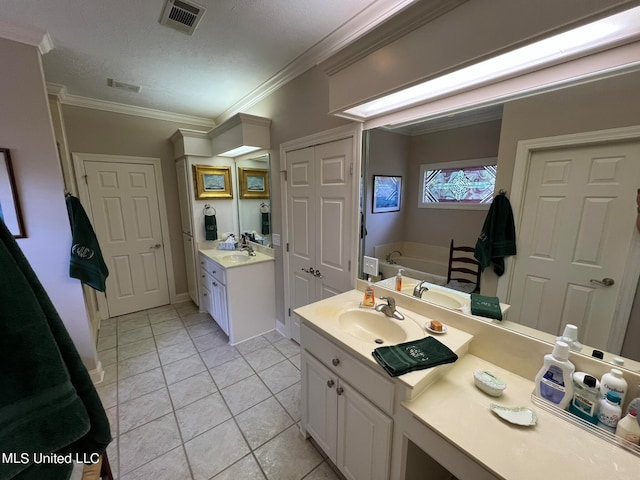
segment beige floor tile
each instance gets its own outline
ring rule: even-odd
[[[271,344],[263,336],[259,336],[254,338],[247,340],[235,346],[242,355],[267,347]]]
[[[222,345],[222,346],[211,349],[200,353],[202,359],[207,367],[208,368],[213,368],[236,358],[240,357],[240,354],[235,347],[228,345]]]
[[[167,364],[162,365],[165,375],[166,380],[169,385],[193,376],[206,370],[206,368],[199,355],[195,354],[181,360]]]
[[[185,442],[231,418],[231,414],[219,392],[194,402],[175,411],[182,437]]]
[[[322,457],[309,441],[303,438],[297,425],[293,425],[264,445],[255,450],[255,454],[261,467],[269,480],[300,480],[324,461]]]
[[[111,321],[115,321],[117,323],[122,323],[129,320],[137,319],[141,318],[148,319],[148,315],[147,311],[137,311],[139,312],[134,312],[127,314],[126,314],[109,319],[107,320]]]
[[[301,358],[300,354],[289,357],[289,361],[291,361],[298,370],[301,370]]]
[[[160,348],[181,343],[188,341],[192,341],[186,329],[180,329],[169,332],[163,334],[155,335],[155,340],[158,348]]]
[[[304,477],[304,480],[341,480],[338,476],[329,465],[326,461],[319,466],[311,472],[308,476]]]
[[[152,333],[150,325],[146,325],[141,327],[126,331],[118,335],[118,345],[123,345],[131,343],[152,337]]]
[[[193,314],[198,313],[198,306],[194,304],[191,300],[187,302],[184,302],[179,304],[175,304],[174,307],[180,316],[183,317]]]
[[[118,384],[118,399],[120,403],[126,402],[133,399],[159,389],[165,387],[165,381],[160,367],[152,370],[135,375],[119,381]]]
[[[111,434],[113,439],[116,439],[118,435],[118,408],[119,407],[115,406],[105,410],[109,422]]]
[[[187,326],[187,330],[188,330],[191,337],[194,338],[208,334],[214,334],[219,332],[219,328],[213,319],[205,322],[194,324]]]
[[[300,371],[289,361],[284,361],[264,370],[259,371],[258,374],[263,381],[271,391],[271,392],[275,394],[300,381],[301,375]]]
[[[301,383],[299,382],[277,393],[276,397],[296,423],[301,420],[300,405],[300,397]]]
[[[103,321],[100,326],[99,331],[99,336],[105,336],[116,335],[117,333],[117,324],[116,322],[106,323]]]
[[[192,478],[183,447],[180,446],[121,477],[121,480],[191,480]]]
[[[168,310],[162,311],[149,314],[149,319],[151,324],[161,323],[168,320],[180,318],[178,312],[174,309],[170,309]]]
[[[185,447],[195,480],[207,480],[219,473],[249,453],[250,451],[238,428],[233,420],[229,420],[185,443]]]
[[[211,480],[264,480],[265,478],[253,455],[248,455],[243,458],[216,476]]]
[[[112,383],[105,385],[100,385],[96,386],[96,390],[100,398],[104,408],[107,409],[116,406],[118,401],[118,390],[117,383]]]
[[[273,344],[281,353],[287,357],[291,357],[300,354],[300,345],[292,340],[288,339],[283,339]]]
[[[196,347],[199,352],[203,352],[208,350],[228,344],[228,337],[222,331],[217,333],[210,333],[194,338],[193,341]]]
[[[253,370],[250,366],[241,356],[237,358],[211,369],[210,372],[218,388],[221,389],[233,384],[254,374]]]
[[[120,362],[136,356],[148,353],[155,351],[156,347],[155,342],[153,338],[148,338],[123,345],[118,345],[118,361]]]
[[[181,343],[160,347],[158,347],[158,353],[162,364],[168,364],[188,357],[197,353],[197,351],[191,340],[188,340]]]
[[[123,434],[119,438],[120,472],[123,475],[132,471],[161,456],[180,445],[181,441],[177,425],[173,413],[171,413]]]
[[[187,326],[189,326],[205,322],[213,322],[212,317],[207,313],[202,313],[194,312],[194,313],[182,316],[183,323]]]
[[[247,441],[252,449],[255,449],[280,433],[290,426],[294,424],[293,420],[282,406],[278,402],[274,397],[269,398],[243,412],[236,416],[236,420]]]
[[[171,304],[161,306],[157,307],[146,310],[146,311],[149,315],[160,312],[163,312],[175,310],[174,306]]]
[[[121,380],[143,372],[151,370],[160,366],[160,362],[156,351],[154,351],[127,359],[118,363],[118,378]]]
[[[104,373],[102,384],[104,385],[116,382],[118,377],[117,378],[118,372],[118,367],[116,363],[114,363],[103,367]]]
[[[232,414],[236,415],[247,409],[268,398],[271,394],[268,389],[256,375],[254,375],[221,390],[221,392]]]
[[[269,346],[262,349],[244,355],[245,359],[247,360],[254,370],[259,371],[270,367],[286,359],[274,346]]]
[[[98,354],[98,358],[104,367],[113,364],[117,363],[117,347],[106,350],[100,351]]]
[[[118,406],[119,426],[119,430],[121,434],[165,415],[173,411],[173,408],[166,388],[162,388],[138,397],[132,400],[125,402],[121,402]]]
[[[178,409],[206,396],[210,395],[217,392],[215,385],[208,372],[206,371],[176,383],[169,385],[169,389],[174,408]]]
[[[274,329],[274,330],[271,331],[264,334],[263,337],[267,339],[270,343],[275,343],[285,338],[281,333]]]
[[[122,320],[118,320],[117,327],[118,334],[122,334],[122,333],[149,325],[149,321],[146,313],[144,316],[140,316],[130,319]]]
[[[167,320],[162,322],[151,325],[152,329],[154,335],[160,335],[169,332],[182,329],[184,328],[184,324],[182,322],[178,317],[173,319]]]
[[[97,350],[98,352],[112,348],[116,347],[118,343],[116,334],[106,336],[100,335],[97,344]]]

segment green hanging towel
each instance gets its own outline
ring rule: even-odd
[[[205,226],[205,239],[210,241],[217,240],[218,236],[216,215],[214,214],[212,215],[208,214],[204,216],[205,222],[204,220]]]
[[[398,376],[412,371],[430,368],[436,366],[455,362],[459,357],[445,345],[433,337],[427,337],[422,339],[391,346],[379,347],[374,350],[372,354],[375,359],[385,370],[392,377]]]

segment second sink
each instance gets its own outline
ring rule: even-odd
[[[230,255],[225,255],[220,258],[231,262],[239,263],[243,263],[247,262],[251,260],[250,256],[246,254],[228,254]]]

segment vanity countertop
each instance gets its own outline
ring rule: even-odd
[[[372,355],[373,350],[380,345],[361,340],[347,333],[339,327],[338,316],[347,309],[353,309],[358,307],[363,298],[363,292],[356,290],[352,290],[303,307],[298,308],[294,311],[306,320],[308,325],[326,336],[364,361],[369,363],[383,375],[387,375],[383,369],[375,360]],[[433,368],[411,372],[394,378],[413,391],[419,392],[431,383],[451,365],[444,365]],[[448,327],[447,333],[443,335],[432,335],[460,356],[464,355],[473,336],[458,329]],[[397,310],[405,315],[405,319],[401,321],[396,321],[406,329],[417,334],[413,339],[417,339],[430,335],[423,326],[432,319],[408,310],[399,306]]]
[[[535,383],[472,355],[468,354],[460,359],[423,394],[411,402],[403,402],[403,406],[416,418],[467,455],[502,478],[523,480],[554,479],[594,479],[638,480],[640,476],[640,458],[629,451],[600,438],[534,404],[530,398]],[[517,426],[500,419],[489,410],[490,403],[511,407],[527,406],[535,411],[538,419],[537,425],[530,427]],[[473,376],[474,370],[489,370],[506,382],[507,387],[502,396],[497,398],[489,396],[475,387]]]
[[[203,249],[198,251],[226,269],[241,267],[269,261],[274,261],[274,257],[261,252],[255,251],[255,256],[249,256],[246,251],[236,250]],[[247,260],[243,258],[247,256]]]

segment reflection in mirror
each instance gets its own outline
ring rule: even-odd
[[[582,187],[575,187],[581,197],[554,190],[533,197],[527,183],[515,177],[523,169],[525,179],[537,175],[549,183],[564,183],[569,178],[568,157],[551,158],[538,174],[531,168],[516,165],[518,141],[637,126],[640,116],[639,72],[614,77],[508,102],[501,106],[485,108],[408,125],[374,129],[365,132],[362,191],[363,237],[360,254],[379,259],[380,280],[395,275],[398,268],[404,268],[404,276],[442,285],[447,281],[449,242],[474,247],[487,210],[418,208],[423,179],[419,178],[421,165],[497,157],[496,191],[518,189],[517,235],[519,256],[508,258],[506,274],[499,280],[508,287],[498,289],[498,279],[489,266],[483,274],[481,292],[487,296],[501,292],[500,302],[512,305],[504,325],[551,342],[562,333],[567,322],[578,325],[580,341],[586,345],[581,353],[590,355],[593,348],[608,351],[605,360],[619,354],[626,357],[625,368],[639,369],[640,356],[640,302],[634,298],[639,275],[629,275],[629,268],[638,269],[640,257],[633,257],[640,239],[635,229],[635,193],[640,184],[640,173],[619,161],[620,155],[604,144],[596,159],[589,157],[586,177],[599,184],[614,183],[615,201],[609,193],[585,195]],[[576,263],[594,264],[589,279],[613,278],[621,288],[611,307],[597,310],[602,301],[595,295],[608,289],[589,281],[572,292],[573,296],[563,294],[569,288],[556,286],[556,277],[567,272]],[[391,175],[404,177],[400,212],[373,213],[371,185],[374,175]],[[558,266],[542,273],[521,270],[529,258],[537,255]],[[640,133],[622,142],[633,151],[624,155],[637,159],[640,146]],[[547,298],[548,290],[560,292],[555,310],[542,310],[552,303]],[[563,255],[565,264],[558,260],[555,249],[563,243],[574,249]],[[610,265],[601,264],[601,255],[613,251],[623,260],[613,259]],[[604,312],[610,315],[608,327],[598,328]],[[603,223],[598,227],[585,221],[597,215]],[[581,235],[586,238],[580,251],[574,248]],[[613,331],[621,331],[619,343],[616,347]],[[526,208],[531,208],[530,218],[525,225],[519,220],[529,218]],[[625,291],[630,292],[627,306],[623,301]],[[615,227],[609,227],[613,220],[620,221]],[[567,219],[555,215],[561,211]],[[609,228],[614,235],[605,236]],[[632,180],[623,185],[624,177]],[[544,198],[558,200],[547,203]],[[622,239],[620,244],[610,243]]]
[[[269,174],[270,162],[269,153],[258,157],[236,159],[236,172],[238,199],[238,217],[240,234],[248,235],[252,241],[271,247],[271,217],[270,184]]]

